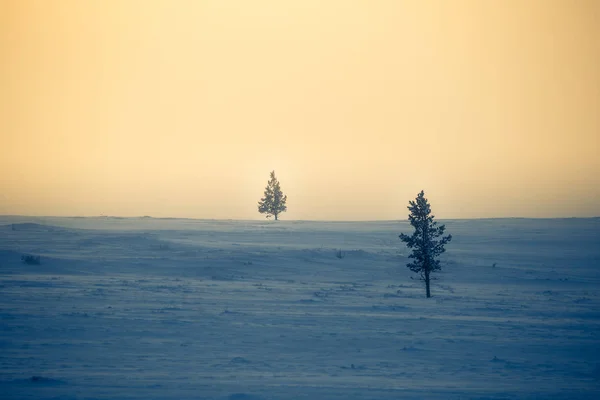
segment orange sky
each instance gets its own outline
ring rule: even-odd
[[[407,203],[423,188],[439,218],[600,216],[600,0],[423,1],[271,0],[236,1],[0,0],[0,214],[164,216],[207,218],[262,218],[255,207],[274,168],[288,197],[288,211],[282,219],[405,219]]]

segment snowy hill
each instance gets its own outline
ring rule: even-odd
[[[375,222],[231,221],[137,218],[73,218],[0,216],[0,398],[10,399],[402,399],[600,399],[600,219],[506,219],[442,221],[453,238],[442,261],[444,268],[432,284],[432,299],[426,299],[424,289],[405,266],[408,252],[397,236],[411,231],[407,222]],[[41,265],[27,265],[20,260],[24,254],[41,255]]]

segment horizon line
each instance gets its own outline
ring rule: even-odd
[[[376,219],[354,220],[338,220],[316,219],[303,219],[275,220],[266,218],[260,219],[226,218],[207,218],[185,217],[156,217],[147,215],[133,216],[105,215],[90,215],[86,216],[74,215],[70,216],[60,215],[33,215],[11,214],[0,214],[0,218],[5,217],[34,218],[70,218],[83,219],[87,218],[92,219],[145,219],[168,220],[184,220],[207,221],[218,221],[263,222],[337,222],[341,223],[346,222],[357,223],[362,222],[366,223],[371,222],[401,222],[409,220],[407,219]],[[600,215],[585,217],[578,216],[558,217],[526,217],[522,216],[500,217],[443,218],[435,218],[439,221],[466,220],[489,220],[512,219],[552,220],[565,219],[599,219]]]

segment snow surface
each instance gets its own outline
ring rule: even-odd
[[[432,299],[426,299],[423,286],[406,267],[408,251],[397,237],[400,232],[411,233],[407,222],[363,222],[225,221],[137,218],[40,218],[0,216],[0,399],[221,399],[225,400],[296,399],[600,399],[600,219],[508,219],[443,221],[454,238],[443,258],[443,270],[432,283]],[[22,254],[41,255],[41,266],[21,263]]]

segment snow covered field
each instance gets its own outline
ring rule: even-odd
[[[444,270],[432,284],[432,299],[426,299],[423,286],[405,266],[408,253],[397,234],[411,231],[407,222],[298,222],[221,221],[137,218],[41,218],[0,216],[0,399],[226,399],[600,399],[600,219],[514,219],[442,221],[454,237],[443,260]],[[21,263],[22,254],[41,255],[41,266]]]

